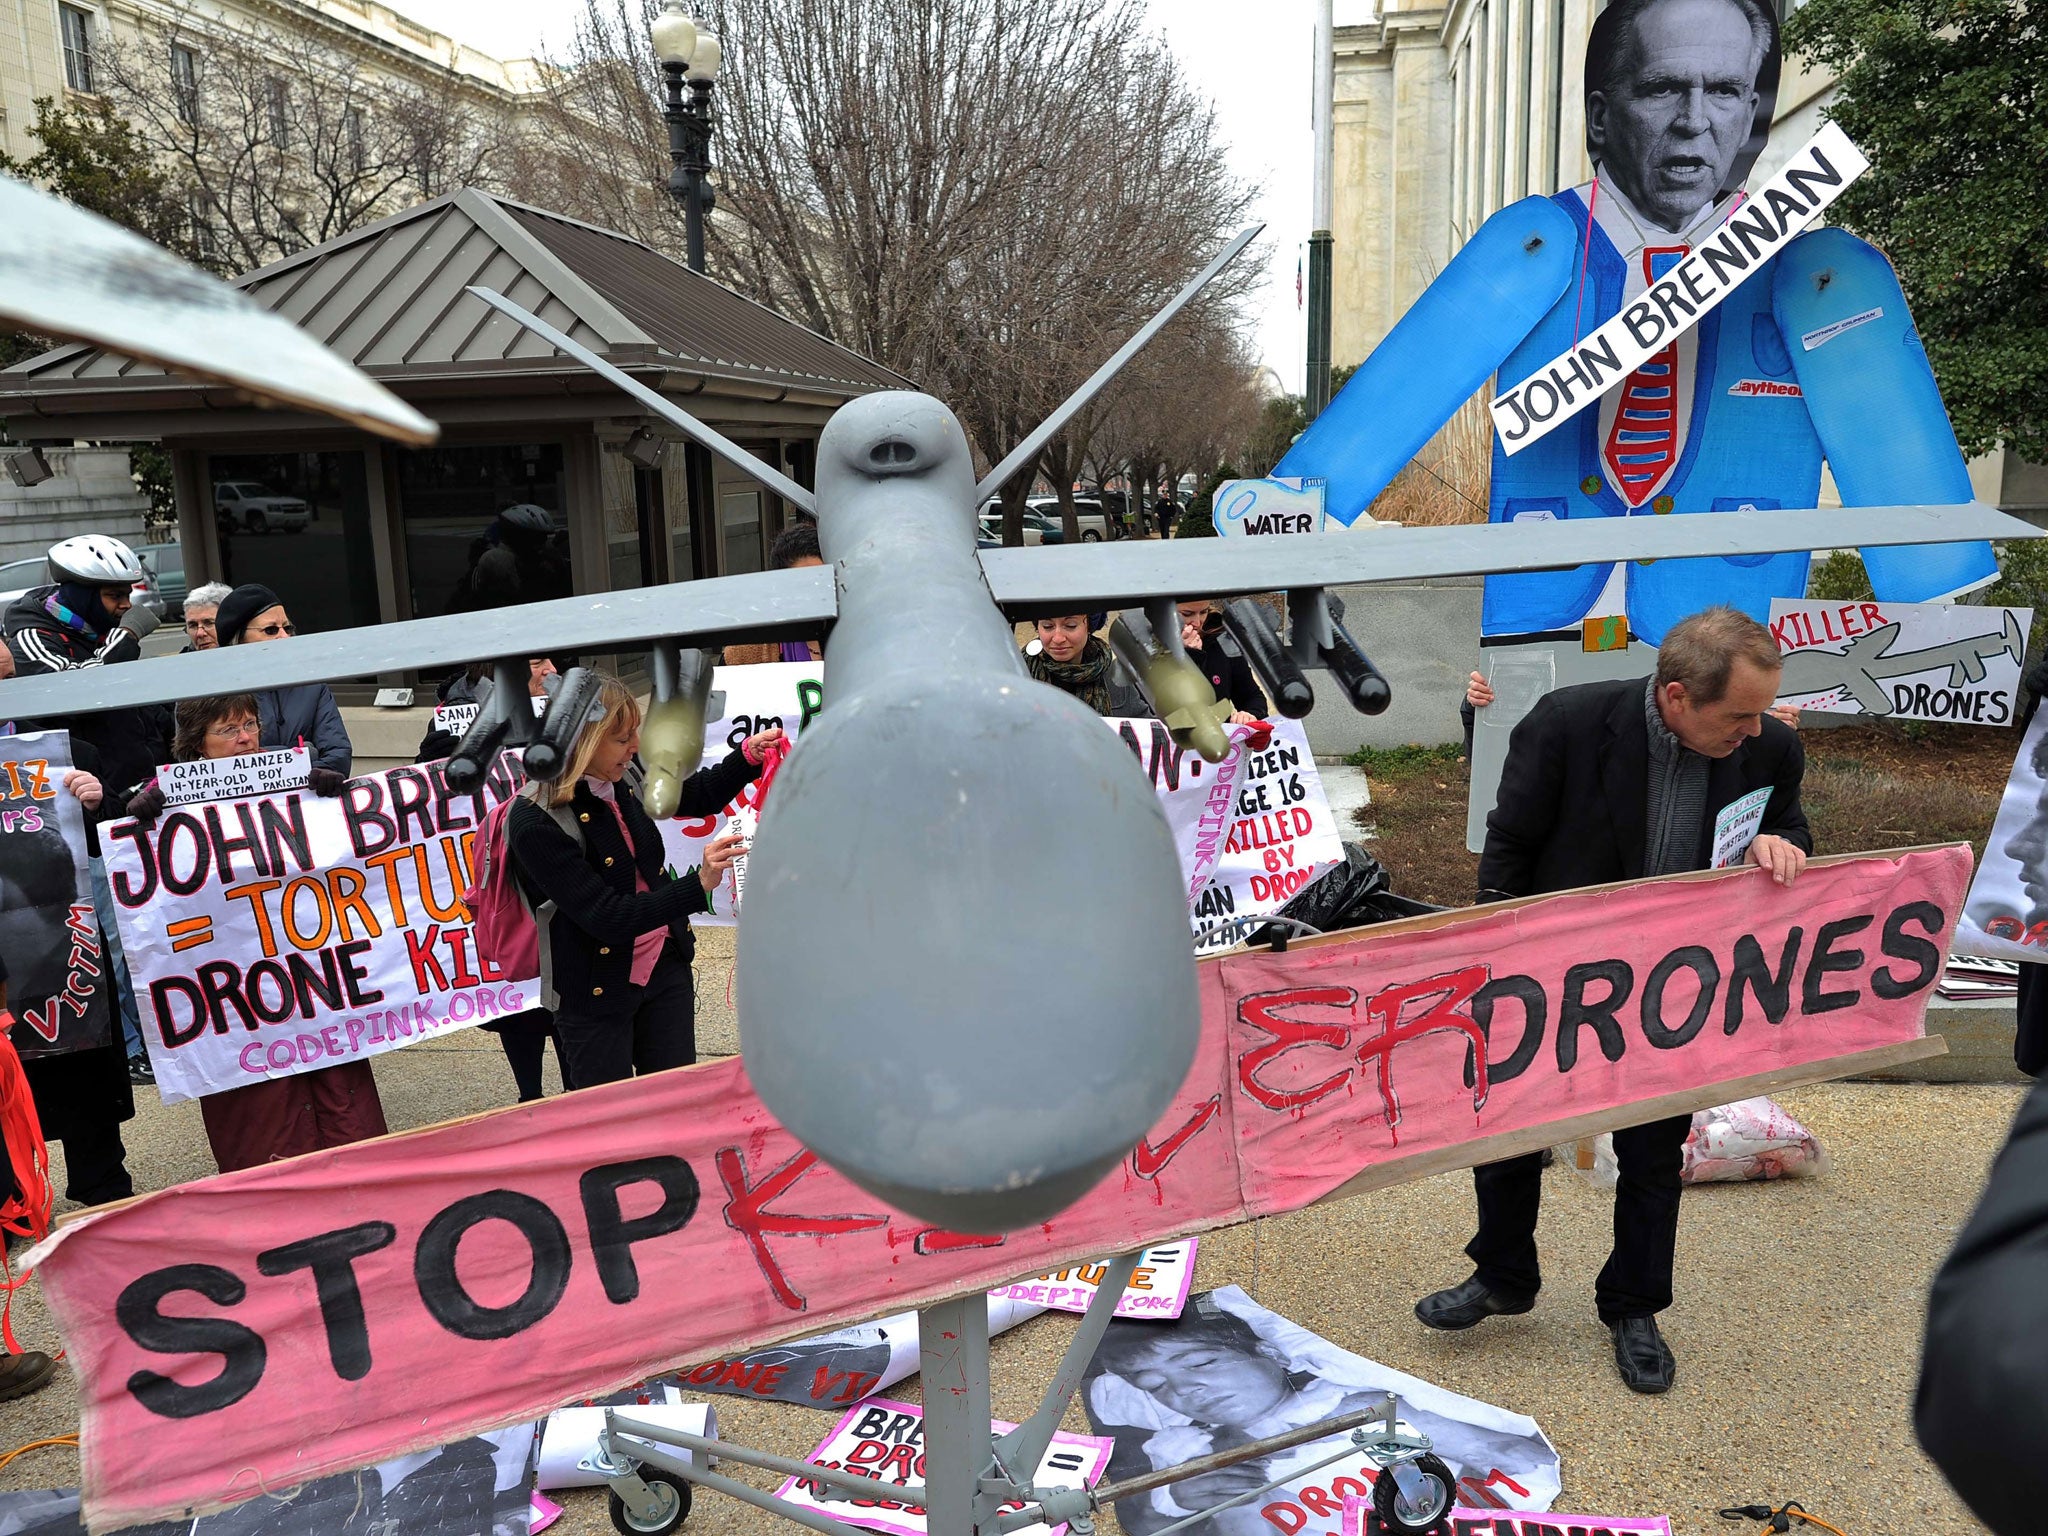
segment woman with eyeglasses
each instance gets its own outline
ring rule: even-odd
[[[356,1060],[260,1081],[202,1096],[199,1103],[207,1138],[219,1171],[223,1173],[386,1134],[387,1126],[370,1063]],[[183,701],[177,707],[172,757],[178,761],[215,760],[261,751],[264,732],[259,697],[245,694]],[[162,793],[153,786],[129,802],[129,812],[148,824],[163,810]]]
[[[261,726],[261,750],[307,746],[312,750],[311,788],[320,795],[338,794],[352,768],[352,745],[330,689],[325,684],[306,684],[265,691],[256,695]],[[220,601],[214,623],[220,647],[290,638],[296,631],[282,602],[272,590],[256,583],[237,587]]]

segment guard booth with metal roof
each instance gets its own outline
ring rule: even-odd
[[[319,631],[429,616],[476,606],[478,561],[500,538],[499,514],[515,504],[543,509],[553,526],[542,589],[519,597],[616,590],[763,568],[770,543],[794,512],[765,488],[682,440],[616,390],[465,291],[480,284],[512,298],[808,487],[821,426],[845,400],[908,381],[625,236],[466,188],[244,276],[236,286],[293,321],[442,426],[439,445],[405,450],[303,413],[260,408],[238,391],[193,381],[86,346],[68,345],[0,372],[0,416],[17,442],[161,441],[171,452],[188,581],[262,582],[280,593],[301,630]]]

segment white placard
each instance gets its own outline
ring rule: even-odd
[[[1503,451],[1511,456],[1534,443],[1593,403],[1692,327],[1758,268],[1768,262],[1868,168],[1867,160],[1836,124],[1829,122],[1791,158],[1781,170],[1637,300],[1547,364],[1500,392],[1489,407]]]
[[[155,779],[169,806],[208,801],[224,801],[276,793],[305,786],[310,778],[311,750],[302,746],[234,756],[229,758],[172,763],[158,767]]]
[[[1180,1317],[1192,1287],[1198,1243],[1194,1237],[1145,1250],[1115,1307],[1115,1317],[1168,1320]],[[1078,1314],[1086,1312],[1095,1298],[1107,1269],[1107,1261],[1096,1261],[1042,1274],[992,1291],[991,1298]]]
[[[1740,862],[1757,834],[1773,789],[1767,786],[1753,791],[1731,802],[1717,813],[1710,867],[1716,869],[1729,868]]]
[[[1255,537],[1322,532],[1325,524],[1325,480],[1294,477],[1229,480],[1218,485],[1212,498],[1212,524],[1222,537]]]
[[[2037,711],[2022,740],[1992,828],[1957,925],[1951,947],[1953,953],[2048,964],[2048,707]]]
[[[436,705],[432,719],[434,729],[459,736],[468,730],[480,711],[481,705],[473,702],[459,703]],[[534,696],[531,700],[534,715],[538,717],[544,713],[549,702],[549,695]]]
[[[1945,604],[1897,604],[1872,601],[1832,602],[1780,598],[1772,602],[1770,628],[1785,661],[1777,703],[1815,712],[2008,726],[2014,719],[2033,610]]]

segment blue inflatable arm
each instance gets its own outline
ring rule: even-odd
[[[1274,476],[1322,478],[1326,483],[1326,509],[1329,519],[1348,527],[1445,423],[1477,391],[1566,292],[1578,269],[1578,230],[1569,216],[1547,197],[1531,196],[1491,216],[1423,293],[1276,466]]]
[[[1846,231],[1827,227],[1794,240],[1777,259],[1772,308],[1844,506],[1960,504],[1974,499],[1966,466],[1895,273],[1882,253]],[[1925,602],[1959,594],[1996,579],[1999,567],[1988,542],[1865,549],[1861,553],[1877,598],[1895,602]]]

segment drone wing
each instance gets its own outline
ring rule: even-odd
[[[830,568],[811,567],[678,583],[294,638],[288,643],[237,646],[94,669],[88,680],[71,671],[0,682],[0,716],[25,719],[188,698],[271,689],[406,669],[445,670],[475,661],[548,653],[646,649],[652,640],[679,638],[709,649],[742,639],[756,641],[814,634],[837,616],[836,590]]]
[[[1954,506],[1890,506],[1353,531],[1253,539],[1200,539],[989,550],[980,555],[986,580],[997,603],[1014,619],[1142,606],[1147,599],[1195,596],[1220,598],[1248,593],[1566,568],[1598,562],[1746,555],[1817,549],[2043,537],[2043,530],[1974,501]]]
[[[281,317],[128,230],[0,174],[0,318],[36,332],[89,343],[178,371],[240,387],[264,401],[316,411],[401,442],[428,445],[438,438],[439,427]]]

